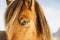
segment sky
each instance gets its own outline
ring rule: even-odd
[[[43,10],[45,15],[50,28],[51,32],[53,33],[57,32],[60,26],[60,20],[59,22],[60,18],[60,0],[37,0],[41,6]],[[4,18],[4,14],[7,6],[6,4],[6,0],[0,0],[0,29],[1,31],[5,30]]]

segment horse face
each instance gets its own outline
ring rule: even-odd
[[[35,14],[34,3],[31,4],[31,8],[30,5],[28,5],[28,2],[27,2],[23,4],[24,5],[19,13],[19,15],[15,18],[15,15],[13,15],[12,17],[10,17],[12,19],[6,23],[8,23],[8,26],[7,26],[7,36],[8,36],[8,40],[36,40],[38,38],[36,36],[37,35],[37,32],[36,32],[36,14]],[[19,8],[21,7],[19,6],[21,3],[19,2],[20,4],[18,4],[18,8],[15,10],[15,12],[12,13],[15,14],[17,13],[18,14]],[[12,8],[10,7],[11,10]],[[8,8],[8,10],[10,9]],[[7,19],[9,19],[6,17]],[[33,6],[32,5],[33,5]],[[30,8],[29,7],[30,7]],[[10,12],[10,11],[9,11]],[[8,15],[9,15],[9,14]],[[14,17],[13,16],[14,16]],[[15,19],[14,18],[15,18]],[[14,21],[13,21],[14,20]]]
[[[14,31],[13,35],[12,36],[12,40],[36,40],[36,29],[35,25],[36,27],[35,23],[35,19],[36,21],[35,16],[32,11],[28,10],[29,9],[24,9],[19,15],[17,19],[18,20],[15,20],[13,27],[15,28],[11,30]]]
[[[5,21],[7,23],[5,23],[7,27],[6,26],[6,31],[8,39],[9,40],[51,40],[51,36],[49,28],[44,15],[42,10],[40,6],[39,8],[39,5],[36,1],[32,0],[25,0],[27,1],[23,0],[17,0],[15,1],[9,0],[7,1],[8,9],[6,10]],[[9,4],[10,4],[10,5],[9,6]],[[23,6],[22,7],[22,5],[23,5]],[[43,37],[43,35],[44,35],[44,36]]]

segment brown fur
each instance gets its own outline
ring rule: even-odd
[[[8,4],[8,7],[6,11],[6,14],[5,14],[6,33],[7,33],[8,40],[52,40],[51,33],[47,22],[43,12],[41,6],[39,6],[39,4],[36,2],[36,0],[16,0],[9,3],[9,4],[7,3]],[[21,25],[21,22],[24,21],[24,20],[28,22],[28,24],[24,26]],[[8,1],[7,2],[8,2]]]

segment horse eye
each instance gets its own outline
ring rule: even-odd
[[[21,24],[23,26],[27,25],[29,23],[26,21],[22,21]]]

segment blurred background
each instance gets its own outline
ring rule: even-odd
[[[45,14],[47,20],[50,27],[50,29],[53,35],[54,39],[55,40],[60,40],[60,0],[37,0],[42,7]],[[0,31],[5,31],[4,16],[7,5],[6,4],[6,0],[0,0]]]

